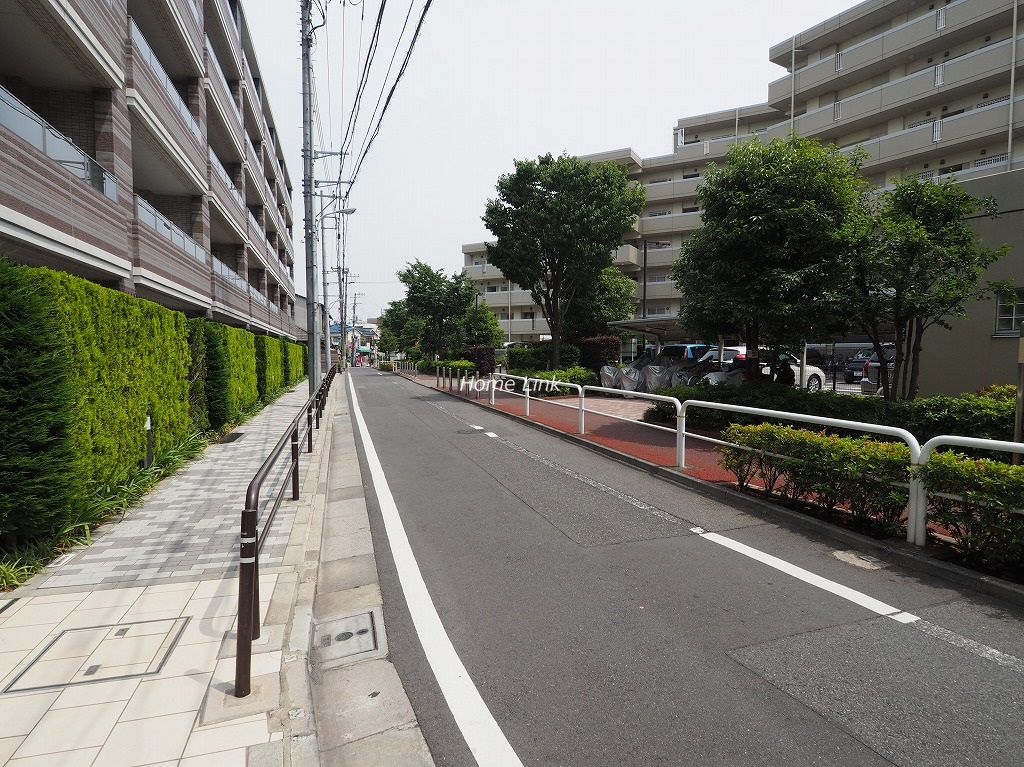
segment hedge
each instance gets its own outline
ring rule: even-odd
[[[760,480],[766,495],[777,493],[792,502],[804,502],[819,506],[829,515],[838,507],[846,509],[854,523],[863,528],[874,524],[891,533],[901,525],[909,494],[909,448],[902,443],[821,434],[786,426],[765,423],[756,425],[732,425],[723,432],[723,439],[741,447],[722,447],[722,465],[736,475],[739,487],[744,490],[756,476]]]
[[[255,350],[257,385],[258,397],[267,403],[278,394],[284,387],[284,368],[283,347],[279,339],[263,335],[255,337]]]
[[[52,305],[43,294],[40,286],[27,278],[25,273],[0,256],[0,464],[3,468],[3,486],[0,492],[0,537],[5,548],[11,549],[20,537],[34,537],[61,528],[74,497],[80,495],[84,479],[81,463],[70,447],[74,416],[70,405],[74,398],[68,371],[70,364],[60,339]]]
[[[548,371],[525,370],[509,369],[509,374],[528,378],[574,384],[579,386],[590,385],[598,385],[597,375],[589,369],[579,366],[575,366],[565,369],[559,369]],[[575,390],[568,387],[554,387],[548,388],[535,384],[531,384],[531,396],[537,397],[550,396],[562,396],[573,393]],[[521,389],[519,382],[516,382],[516,388]]]
[[[20,267],[25,277],[40,288],[54,308],[59,338],[69,362],[68,372],[74,398],[70,438],[71,448],[83,463],[82,469],[87,480],[104,483],[122,478],[145,458],[147,449],[146,420],[151,419],[155,454],[183,441],[190,427],[188,379],[190,356],[185,315],[143,299],[100,286],[69,274],[42,268]]]
[[[509,347],[506,354],[508,368],[539,370],[547,370],[551,368],[552,345],[550,341],[532,343],[530,346]],[[560,369],[568,369],[579,365],[581,357],[580,347],[570,343],[562,343],[560,347]]]
[[[210,429],[210,424],[206,390],[207,365],[206,360],[206,345],[204,325],[205,321],[201,318],[195,318],[187,321],[188,340],[191,360],[189,370],[189,411],[190,427],[192,431],[203,433]]]
[[[942,434],[966,434],[983,439],[1012,440],[1015,401],[1011,399],[975,394],[965,394],[958,397],[938,396],[909,400],[887,401],[880,397],[864,397],[825,391],[812,393],[795,388],[769,384],[755,385],[737,385],[660,387],[654,393],[675,397],[681,401],[693,399],[899,427],[911,432],[922,444],[932,437]],[[687,426],[718,430],[726,428],[729,423],[752,423],[764,421],[763,417],[694,407],[687,412]],[[645,413],[645,420],[674,424],[675,408],[668,403],[658,403]]]
[[[467,351],[467,356],[474,365],[479,374],[483,376],[488,376],[496,370],[495,349],[490,346],[472,346]]]
[[[722,465],[735,474],[740,490],[747,489],[755,478],[760,481],[765,495],[778,495],[791,502],[811,504],[830,515],[837,509],[844,509],[854,524],[891,533],[901,530],[909,493],[909,448],[901,443],[835,436],[771,424],[728,426],[724,438],[740,447],[722,447]],[[950,450],[931,454],[926,465],[916,469],[928,494],[929,522],[949,538],[965,564],[986,568],[1017,579],[1024,578],[1024,468],[988,459],[975,459]]]
[[[306,346],[282,338],[282,362],[284,381],[289,386],[303,379],[306,375]]]
[[[224,326],[225,345],[228,361],[228,411],[232,421],[239,419],[243,413],[253,407],[260,398],[257,385],[255,339],[255,335],[245,329]]]
[[[579,343],[580,355],[580,365],[598,373],[601,368],[607,365],[615,365],[619,363],[621,354],[621,340],[618,336],[608,335],[582,339]]]

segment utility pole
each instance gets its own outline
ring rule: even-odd
[[[308,361],[307,368],[309,392],[312,397],[318,388],[320,375],[317,306],[316,254],[314,245],[315,233],[313,213],[313,183],[312,114],[312,76],[311,47],[312,41],[311,0],[300,0],[301,18],[302,109],[303,115],[303,172],[304,228],[306,264],[307,354]]]
[[[325,375],[331,366],[329,314],[327,300],[328,295],[327,286],[326,236],[325,219],[323,208],[323,197],[321,197],[320,208],[321,261],[322,267],[323,324],[324,330],[323,347],[325,358]]]
[[[354,326],[356,317],[356,308],[358,299],[364,295],[361,293],[352,293],[352,320]],[[353,347],[351,356],[354,364],[354,362],[356,351],[355,347],[357,342],[353,338]]]

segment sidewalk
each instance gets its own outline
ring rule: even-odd
[[[261,636],[253,645],[251,695],[234,698],[234,626],[236,613],[239,520],[247,485],[309,395],[305,384],[285,395],[178,473],[160,483],[140,506],[95,533],[93,545],[60,558],[22,587],[0,597],[0,765],[82,767],[257,767],[374,764],[433,765],[400,682],[389,660],[361,477],[349,417],[344,375],[336,378],[311,454],[301,454],[301,500],[283,502],[260,558]]]

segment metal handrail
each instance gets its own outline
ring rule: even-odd
[[[252,642],[260,637],[258,559],[268,536],[288,483],[284,481],[277,492],[261,531],[257,531],[261,491],[264,483],[287,445],[291,444],[291,465],[285,477],[291,476],[292,500],[299,500],[299,441],[306,436],[308,454],[313,451],[313,428],[319,429],[321,415],[337,369],[333,365],[316,391],[301,408],[247,487],[240,527],[239,590],[236,641],[235,697],[245,697],[251,693],[251,666]],[[300,434],[300,425],[304,415],[306,422],[305,430]]]

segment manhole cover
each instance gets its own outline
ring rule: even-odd
[[[318,661],[324,662],[371,651],[378,649],[373,617],[372,613],[363,613],[316,626],[313,651]]]
[[[55,637],[2,692],[9,693],[58,688],[85,683],[146,676],[158,673],[178,641],[189,619],[182,618],[71,629],[63,631]]]

